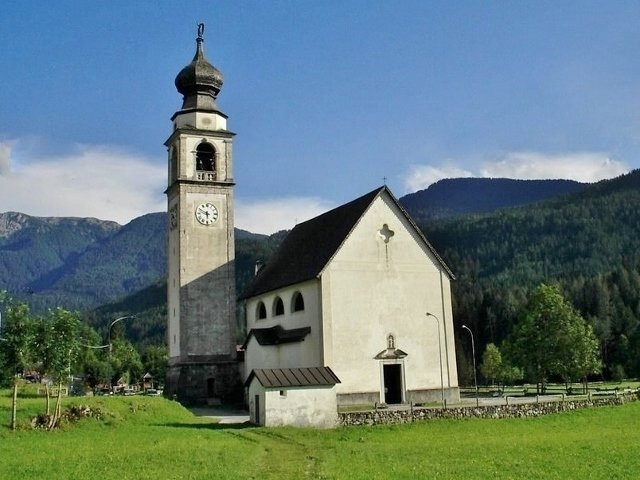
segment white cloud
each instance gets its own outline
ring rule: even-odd
[[[136,217],[147,213],[166,210],[166,198],[163,193],[166,183],[166,168],[162,162],[153,163],[146,157],[114,146],[92,145],[78,145],[69,153],[50,156],[38,152],[46,151],[39,139],[26,138],[0,142],[0,212],[17,211],[31,215],[60,217],[64,216],[93,217],[125,223]],[[284,197],[271,199],[236,200],[236,226],[253,232],[270,234],[282,229],[288,229],[333,207],[331,203],[315,197]]]
[[[236,227],[257,233],[270,234],[280,230],[292,229],[295,225],[314,217],[328,210],[335,205],[321,199],[313,197],[286,197],[282,198],[263,199],[248,201],[236,200],[235,215]]]
[[[613,159],[607,153],[595,152],[573,152],[561,154],[548,154],[536,152],[509,152],[497,160],[484,162],[479,170],[475,172],[470,171],[456,165],[452,162],[448,162],[440,166],[424,165],[412,165],[403,176],[406,191],[411,192],[426,188],[442,178],[480,177],[526,179],[568,179],[590,183],[618,176],[629,171],[630,167],[624,163]]]
[[[408,173],[404,175],[404,185],[406,190],[412,192],[427,188],[430,185],[442,179],[451,178],[472,177],[474,173],[456,166],[450,163],[446,163],[437,167],[430,165],[411,165]]]
[[[611,159],[606,153],[594,152],[580,152],[561,154],[546,154],[534,152],[514,152],[506,154],[501,160],[485,163],[480,173],[482,177],[498,177],[524,179],[570,179],[585,182],[593,182],[618,176],[629,171],[629,167],[621,162]]]
[[[23,154],[19,165],[12,165],[10,142],[0,142],[0,211],[17,211],[36,216],[66,216],[95,217],[125,223],[142,214],[166,209],[166,201],[162,192],[166,183],[166,167],[151,162],[148,158],[112,146],[90,145],[77,145],[70,153],[46,157],[41,154]],[[11,144],[19,145],[19,140]]]

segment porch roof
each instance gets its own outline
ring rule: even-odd
[[[255,377],[263,387],[268,388],[294,387],[315,386],[332,386],[341,382],[335,374],[329,367],[325,366],[321,367],[291,368],[253,369],[245,382],[245,386],[249,386]]]

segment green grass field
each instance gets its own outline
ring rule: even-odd
[[[45,408],[43,398],[20,398],[20,412],[23,428],[16,432],[9,431],[10,395],[5,389],[0,394],[0,479],[243,479],[250,478],[297,479],[308,478],[331,479],[372,479],[449,478],[453,479],[614,478],[637,478],[640,474],[640,401],[623,406],[593,409],[532,419],[437,421],[400,426],[354,427],[331,430],[243,428],[218,425],[194,416],[178,404],[161,398],[133,397],[65,398],[65,404],[88,404],[103,411],[103,419],[85,419],[54,432],[34,431],[27,427],[28,417]]]

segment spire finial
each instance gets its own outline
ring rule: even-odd
[[[212,111],[216,111],[215,99],[218,94],[223,83],[223,77],[220,71],[210,64],[205,57],[203,45],[204,41],[203,37],[205,26],[202,22],[197,24],[197,36],[196,40],[197,46],[196,51],[190,64],[183,68],[176,77],[175,82],[178,92],[183,95],[183,110],[188,109],[195,109]]]
[[[201,55],[202,55],[202,44],[204,40],[203,38],[204,28],[205,27],[204,23],[199,23],[197,27],[197,40],[196,38],[197,45],[197,49],[196,56]]]

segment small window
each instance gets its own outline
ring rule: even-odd
[[[280,397],[286,397],[287,395],[287,391],[285,390],[280,390],[279,393],[280,393]]]
[[[257,306],[256,311],[256,319],[260,320],[261,319],[266,319],[267,315],[266,308],[263,302],[261,301],[260,301]]]
[[[208,143],[204,142],[200,143],[196,149],[196,170],[201,171],[215,171],[215,150],[213,146]]]
[[[393,335],[389,335],[387,338],[387,348],[390,349],[395,349],[395,339]]]
[[[275,316],[284,315],[284,305],[282,300],[280,297],[276,297],[274,301],[273,308],[273,315]]]
[[[175,181],[178,177],[178,161],[177,150],[175,146],[173,146],[170,151],[170,155],[171,175],[170,182],[171,182]]]
[[[304,304],[304,300],[302,294],[299,292],[295,292],[292,299],[292,310],[293,312],[297,312],[304,311],[305,307]]]

